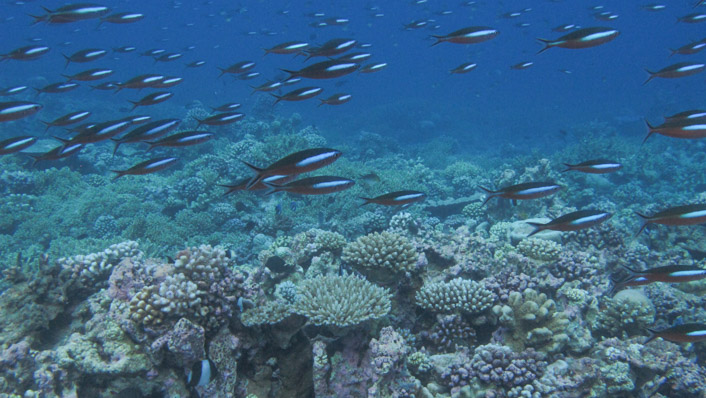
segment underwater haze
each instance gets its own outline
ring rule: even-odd
[[[0,302],[0,397],[219,397],[630,398],[706,398],[706,146],[706,0],[659,2],[402,0],[398,1],[115,1],[95,3],[3,0],[0,9]]]

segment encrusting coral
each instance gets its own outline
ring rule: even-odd
[[[510,333],[505,338],[505,343],[516,351],[521,351],[528,347],[532,347],[540,351],[551,353],[556,353],[562,350],[568,342],[569,338],[566,332],[569,321],[565,313],[559,311],[555,302],[544,294],[531,289],[526,289],[522,292],[511,292],[506,305],[496,305],[492,310],[499,318],[500,323],[510,329]]]

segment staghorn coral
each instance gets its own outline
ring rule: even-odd
[[[562,350],[568,342],[569,338],[566,333],[566,327],[570,324],[566,314],[558,310],[555,301],[547,298],[544,293],[539,293],[532,289],[526,289],[522,292],[512,292],[508,298],[508,304],[494,306],[493,311],[499,318],[500,323],[510,329],[510,333],[506,338],[506,343],[516,351],[521,351],[528,347],[532,347],[540,351],[551,353],[556,353]]]
[[[535,260],[544,261],[553,261],[559,258],[561,251],[561,245],[553,241],[545,239],[535,238],[527,238],[519,242],[517,248],[520,253]]]
[[[330,325],[340,327],[352,326],[370,319],[376,319],[385,316],[391,310],[390,294],[388,290],[377,286],[365,280],[352,275],[337,276],[333,275],[327,275],[304,280],[299,286],[299,299],[294,306],[294,311],[309,318],[310,322],[316,325]]]
[[[401,235],[385,231],[381,233],[376,232],[361,237],[344,247],[342,259],[354,266],[372,279],[378,281],[390,281],[398,277],[396,274],[412,271],[415,267],[419,257],[410,241]]]
[[[418,305],[430,311],[442,313],[457,313],[461,312],[470,313],[481,313],[492,305],[494,300],[494,296],[492,292],[484,287],[483,284],[472,280],[468,280],[460,278],[456,278],[448,282],[425,283],[423,287],[416,293],[416,301]]]

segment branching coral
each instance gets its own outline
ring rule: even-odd
[[[444,282],[426,283],[416,294],[416,301],[418,305],[430,311],[444,313],[456,313],[460,312],[473,313],[481,313],[492,305],[494,300],[494,294],[483,286],[483,284],[472,280],[468,280],[460,278],[456,278],[448,282]]]
[[[294,306],[295,312],[305,316],[315,325],[331,325],[341,327],[356,325],[367,320],[380,318],[386,315],[391,310],[390,294],[388,290],[377,286],[365,280],[352,275],[337,276],[327,275],[305,280],[299,285],[299,299]]]
[[[82,286],[90,287],[97,283],[107,279],[113,267],[119,263],[122,259],[139,255],[138,243],[134,241],[127,241],[112,245],[103,251],[86,255],[78,255],[66,258],[61,258],[56,261],[62,268],[70,272],[70,277],[78,282]]]
[[[553,241],[544,239],[534,238],[527,238],[519,242],[518,247],[519,252],[524,255],[535,260],[544,261],[552,261],[557,259],[561,251],[561,245]]]
[[[557,353],[565,347],[569,339],[566,332],[569,321],[565,313],[558,310],[555,302],[547,297],[544,293],[539,293],[532,289],[527,289],[522,293],[513,291],[509,296],[507,305],[496,305],[492,311],[499,316],[499,322],[509,328],[511,332],[507,339],[506,343],[518,352],[528,347],[532,347],[540,351],[551,353]]]

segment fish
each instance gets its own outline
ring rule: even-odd
[[[619,18],[619,15],[611,12],[609,11],[601,11],[603,12],[598,12],[593,14],[594,18],[598,20],[603,21],[609,22]]]
[[[80,143],[73,143],[75,144],[63,145],[59,146],[45,153],[39,154],[33,154],[29,155],[34,159],[32,166],[36,165],[39,161],[46,161],[57,160],[69,157],[79,152],[83,149],[84,145]]]
[[[577,25],[573,24],[563,24],[552,28],[552,31],[561,33],[565,32],[580,28]]]
[[[554,219],[547,223],[526,222],[536,228],[526,237],[529,237],[544,230],[565,231],[575,231],[592,227],[601,223],[611,218],[612,214],[598,210],[581,210],[569,213]]]
[[[110,11],[108,7],[96,4],[84,3],[77,3],[63,6],[53,11],[45,7],[41,7],[48,13],[41,16],[30,15],[35,19],[34,23],[42,22],[46,22],[50,24],[60,24],[71,23],[91,19],[99,18],[105,15]]]
[[[258,77],[261,75],[260,72],[253,71],[245,73],[241,74],[240,74],[236,76],[233,76],[239,80],[250,80]]]
[[[528,62],[522,62],[514,65],[509,68],[516,70],[521,70],[526,69],[532,66],[534,63],[530,61],[526,61]]]
[[[312,98],[321,93],[324,89],[317,87],[302,87],[304,88],[297,89],[281,95],[269,94],[276,98],[276,100],[273,105],[274,105],[281,101],[300,101]]]
[[[699,280],[706,278],[706,270],[697,266],[683,265],[669,265],[643,270],[635,270],[626,266],[622,266],[630,273],[625,278],[614,282],[609,294],[620,290],[625,287],[637,286],[641,286],[656,282],[675,283],[687,282]]]
[[[202,60],[199,60],[186,64],[186,67],[193,68],[204,66],[206,63],[207,62]]]
[[[181,123],[181,119],[164,119],[151,122],[136,128],[119,138],[111,138],[115,143],[113,154],[114,156],[120,145],[127,143],[131,143],[151,140],[159,138],[167,134],[172,131]]]
[[[278,160],[265,168],[260,168],[241,160],[247,166],[256,173],[247,184],[246,188],[248,190],[265,177],[276,175],[296,175],[316,170],[333,163],[342,155],[342,152],[331,148],[312,148],[293,153]]]
[[[161,89],[174,87],[175,86],[183,82],[184,79],[180,77],[170,76],[165,76],[165,78],[158,82],[154,84],[151,88]]]
[[[169,62],[174,61],[183,57],[183,53],[166,53],[156,57],[155,58],[155,62]]]
[[[11,96],[25,91],[30,87],[23,85],[19,85],[21,86],[16,86],[8,87],[1,89],[0,90],[0,96]]]
[[[187,386],[191,391],[196,387],[206,387],[218,374],[215,363],[209,359],[203,359],[205,360],[198,361],[194,363],[187,377]]]
[[[275,91],[279,89],[284,85],[282,82],[278,81],[268,81],[258,86],[250,86],[253,90],[252,94],[253,93],[258,92],[266,92]]]
[[[428,25],[429,21],[427,20],[422,19],[420,20],[414,20],[404,25],[403,24],[403,29],[406,30],[414,30],[422,28]]]
[[[179,147],[195,145],[205,142],[213,138],[215,134],[202,131],[183,131],[156,141],[151,142],[147,141],[145,142],[150,145],[148,151],[149,151],[157,147]]]
[[[110,139],[121,133],[130,127],[132,123],[128,120],[123,119],[119,120],[114,120],[96,124],[91,126],[80,132],[80,133],[69,140],[57,137],[53,137],[65,143],[65,145],[69,145],[77,143],[84,144],[95,143]]]
[[[113,51],[119,53],[127,53],[132,52],[136,50],[136,47],[132,46],[121,46],[123,47],[114,48]]]
[[[329,60],[313,64],[297,71],[282,69],[281,70],[290,74],[290,77],[300,77],[312,79],[325,79],[341,77],[354,72],[361,67],[359,63],[335,60]]]
[[[111,75],[115,72],[112,69],[99,68],[95,69],[92,69],[77,73],[73,75],[61,75],[66,78],[70,81],[93,81],[102,79]]]
[[[45,131],[52,127],[61,127],[69,125],[80,122],[86,119],[91,115],[90,111],[75,111],[62,116],[50,122],[40,121],[47,126]]]
[[[198,122],[197,128],[203,124],[213,126],[218,126],[230,124],[236,122],[240,120],[245,116],[243,113],[235,112],[225,112],[221,113],[207,117],[204,119],[193,118]]]
[[[483,42],[494,38],[499,34],[499,30],[484,26],[473,26],[469,27],[466,27],[442,36],[436,35],[431,36],[437,40],[432,46],[445,42],[460,44],[474,44]]]
[[[480,188],[489,194],[489,195],[481,205],[485,205],[491,198],[498,197],[512,199],[514,204],[516,200],[523,200],[540,198],[549,196],[559,191],[562,187],[552,182],[528,182],[501,188],[500,190],[494,191],[481,186]]]
[[[211,109],[215,112],[227,112],[234,111],[240,108],[242,104],[238,103],[228,103],[215,107],[211,107]]]
[[[620,170],[623,166],[621,163],[604,159],[597,159],[593,160],[590,160],[575,164],[563,163],[568,168],[561,172],[574,171],[579,171],[584,173],[595,174],[605,174],[614,172]]]
[[[325,104],[330,105],[340,105],[344,104],[348,102],[352,99],[352,94],[337,93],[325,99],[318,99],[322,102],[318,105],[321,106]]]
[[[137,22],[144,19],[144,14],[140,13],[132,12],[122,12],[120,13],[115,13],[101,18],[101,23],[105,22],[109,23],[118,24],[125,24]]]
[[[330,57],[340,55],[355,47],[357,43],[357,40],[348,38],[338,38],[330,40],[318,47],[311,48],[304,51],[307,55],[306,61],[314,57],[323,57],[321,56]]]
[[[157,104],[165,101],[171,98],[174,94],[171,92],[157,92],[147,95],[144,97],[137,101],[128,101],[134,105],[131,111],[135,109],[139,106],[149,106]]]
[[[308,47],[310,43],[299,41],[290,41],[288,42],[284,42],[267,49],[264,49],[265,55],[270,54],[279,54],[283,55],[292,54],[302,54]]]
[[[166,52],[166,50],[161,48],[155,48],[146,51],[140,54],[142,56],[155,57]]]
[[[264,178],[250,188],[247,188],[248,183],[252,178],[246,178],[239,181],[233,184],[217,185],[221,187],[227,188],[227,191],[223,194],[226,195],[239,191],[246,190],[254,191],[268,189],[267,185],[264,183],[269,183],[284,184],[292,181],[296,179],[299,175],[273,175]]]
[[[469,62],[460,65],[455,68],[450,70],[451,75],[452,74],[463,74],[469,72],[477,68],[477,63]]]
[[[666,5],[662,4],[652,3],[645,5],[641,6],[642,9],[648,11],[654,12],[659,11],[666,9]]]
[[[364,74],[377,72],[387,67],[388,64],[384,62],[380,63],[369,64],[364,66],[360,69],[360,73]]]
[[[678,22],[694,24],[692,23],[700,23],[706,21],[706,14],[702,13],[693,13],[678,18]]]
[[[676,54],[685,55],[690,55],[695,54],[703,50],[706,46],[706,40],[702,39],[702,40],[689,43],[682,46],[676,49],[670,49],[671,52],[670,57]]]
[[[220,77],[226,74],[241,74],[247,72],[256,66],[255,62],[249,61],[242,61],[225,68],[218,68],[221,72]]]
[[[635,236],[639,235],[648,225],[653,223],[671,226],[676,226],[693,225],[706,223],[706,204],[690,204],[669,208],[662,211],[658,212],[651,216],[647,216],[640,213],[635,213],[645,221]]]
[[[651,329],[647,329],[649,335],[647,339],[643,344],[646,344],[658,337],[676,343],[692,343],[706,340],[706,324],[698,323],[689,323],[670,327],[659,331]]]
[[[360,63],[366,61],[372,57],[372,53],[360,52],[354,52],[356,53],[352,53],[344,55],[336,59],[339,61],[344,62],[349,62]]]
[[[90,48],[79,51],[69,56],[62,54],[66,60],[65,67],[72,63],[85,63],[97,60],[103,57],[108,54],[107,50],[95,48]]]
[[[74,82],[58,82],[60,83],[55,83],[47,85],[41,88],[34,88],[38,95],[42,93],[50,94],[63,93],[71,91],[79,87],[80,85]]]
[[[19,152],[33,145],[37,140],[37,138],[32,136],[19,136],[0,141],[0,155],[4,155]]]
[[[706,69],[706,64],[702,63],[680,62],[661,69],[659,71],[653,72],[647,69],[644,70],[650,75],[643,85],[645,85],[653,79],[656,78],[680,78],[690,76],[701,72]]]
[[[118,91],[119,91],[125,88],[132,89],[136,89],[151,88],[166,78],[164,75],[154,74],[145,74],[143,75],[136,76],[123,83],[119,83]]]
[[[154,173],[165,169],[171,167],[178,162],[179,159],[175,157],[162,157],[148,160],[137,164],[125,170],[110,170],[113,172],[118,174],[112,179],[115,180],[126,175],[144,175]]]
[[[400,206],[407,207],[414,203],[424,201],[427,196],[424,192],[408,190],[398,191],[385,194],[372,198],[361,197],[365,202],[360,206],[364,206],[371,203],[387,206]]]
[[[620,32],[616,29],[604,27],[591,27],[575,30],[555,40],[537,39],[545,45],[537,54],[541,53],[553,47],[558,47],[570,49],[583,49],[593,47],[607,43],[619,36]]]
[[[679,122],[683,121],[694,120],[694,119],[698,120],[706,118],[706,110],[694,109],[684,111],[665,117],[665,121],[670,122]]]
[[[119,83],[117,82],[104,82],[99,84],[89,86],[93,89],[105,91],[111,91],[119,89]]]
[[[297,180],[284,184],[279,185],[271,183],[265,183],[271,189],[267,195],[282,191],[295,194],[308,195],[312,195],[329,194],[342,191],[351,188],[355,183],[354,181],[346,178],[333,176],[318,176],[316,177],[310,177]]]
[[[699,118],[692,121],[688,119],[677,119],[673,121],[667,121],[661,125],[655,126],[651,125],[647,120],[645,121],[649,130],[648,134],[643,140],[643,145],[653,134],[657,134],[674,138],[685,139],[698,139],[706,137],[706,120],[702,121]]]
[[[125,118],[124,118],[120,120],[125,120],[130,122],[133,126],[134,125],[145,123],[152,119],[151,116],[145,115],[132,115],[134,116],[129,116]]]
[[[0,61],[10,60],[29,61],[38,59],[50,51],[50,49],[48,46],[40,45],[30,45],[28,46],[20,47],[8,53],[0,55]]]
[[[0,122],[4,122],[16,120],[30,116],[40,111],[43,107],[43,105],[36,103],[24,101],[11,101],[9,102],[0,102]]]
[[[361,180],[368,183],[376,183],[381,181],[380,177],[375,173],[374,172],[370,172],[365,174],[360,177]]]

